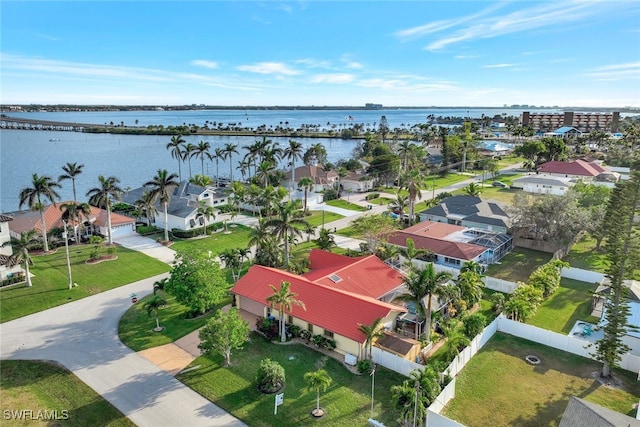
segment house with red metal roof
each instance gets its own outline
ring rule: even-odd
[[[235,298],[235,303],[238,308],[258,317],[278,316],[277,310],[265,300],[274,293],[269,284],[278,288],[284,280],[291,284],[291,292],[298,294],[297,299],[305,304],[304,308],[294,305],[291,311],[286,313],[286,321],[316,335],[321,335],[334,340],[336,344],[336,351],[342,354],[351,354],[361,359],[365,353],[365,336],[359,329],[359,325],[371,325],[377,318],[381,318],[384,329],[394,331],[397,316],[408,311],[405,307],[389,303],[378,298],[390,300],[394,291],[398,289],[404,281],[401,274],[380,261],[374,261],[372,257],[351,258],[318,250],[311,250],[311,271],[302,276],[278,269],[255,265],[230,289]]]
[[[473,229],[462,226],[450,224],[444,222],[424,221],[402,230],[395,232],[389,236],[388,242],[396,246],[407,247],[407,239],[412,239],[416,248],[429,251],[432,262],[456,268],[460,268],[464,262],[474,261],[483,264],[490,264],[496,262],[509,252],[513,246],[511,237],[505,234],[478,229]]]
[[[22,232],[36,229],[40,234],[43,228],[40,211],[24,210],[12,212],[7,215],[13,218],[9,226],[11,236],[18,238]],[[82,225],[86,227],[89,234],[95,233],[106,237],[108,233],[107,211],[90,205],[91,212]],[[112,236],[115,238],[125,236],[135,232],[135,220],[134,218],[111,212],[111,222]],[[49,205],[44,207],[44,214],[46,230],[48,232],[55,228],[63,228],[61,206],[66,203],[72,203],[70,200],[66,202],[60,202],[55,205]]]
[[[609,172],[608,169],[595,162],[589,162],[579,159],[571,162],[559,161],[551,161],[541,164],[537,169],[538,174],[544,174],[557,177],[585,179],[590,180],[603,173]]]

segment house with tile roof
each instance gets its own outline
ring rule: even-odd
[[[42,231],[42,224],[40,211],[24,210],[8,213],[12,220],[9,226],[11,237],[19,238],[22,232],[36,229],[40,234]],[[108,236],[108,224],[107,211],[90,205],[91,212],[82,224],[76,224],[75,227],[84,228],[86,234],[98,234],[104,236]],[[111,229],[113,238],[123,237],[135,233],[135,219],[127,216],[112,212],[111,215]],[[53,229],[63,227],[61,206],[66,203],[72,203],[72,201],[67,201],[44,207],[44,214],[46,227],[46,231],[49,232]]]
[[[406,312],[407,308],[353,292],[354,288],[360,289],[363,285],[356,285],[346,277],[343,283],[340,273],[333,277],[320,273],[312,280],[308,277],[298,275],[278,269],[257,265],[253,265],[245,275],[229,290],[234,296],[235,305],[240,309],[258,317],[279,316],[277,309],[270,307],[267,298],[274,293],[269,285],[279,287],[283,281],[289,282],[291,292],[296,293],[299,301],[303,302],[305,307],[294,305],[290,312],[285,313],[285,318],[288,324],[295,325],[316,335],[320,335],[336,341],[335,351],[341,354],[355,356],[360,359],[364,357],[366,337],[359,329],[360,324],[370,325],[377,319],[381,317],[385,330],[394,330],[397,315]],[[352,269],[353,274],[365,267]],[[327,259],[321,259],[322,266]]]
[[[310,192],[320,192],[333,186],[338,181],[338,174],[334,171],[325,171],[322,166],[307,165],[296,168],[294,172],[295,179],[292,183],[292,177],[291,170],[287,171],[285,175],[285,178],[281,184],[281,187],[297,189],[299,180],[304,177],[312,178],[313,186]]]
[[[355,171],[351,171],[348,175],[340,179],[340,185],[343,191],[360,193],[361,192],[366,192],[372,190],[374,186],[374,179],[364,174]]]
[[[556,177],[567,178],[576,178],[586,180],[590,180],[605,172],[609,172],[608,169],[595,162],[589,162],[579,159],[570,162],[564,161],[549,161],[538,166],[537,170],[538,174],[542,174]]]
[[[478,229],[471,229],[466,227],[442,222],[424,221],[402,230],[397,231],[391,234],[388,239],[388,243],[406,248],[408,239],[412,239],[416,248],[430,251],[430,260],[436,264],[459,268],[466,262],[477,262],[485,265],[494,263],[500,260],[513,248],[513,240],[510,235]]]
[[[216,221],[212,218],[207,220],[198,210],[202,201],[206,206],[217,207],[231,203],[230,202],[228,193],[221,189],[212,186],[202,187],[191,183],[187,180],[181,182],[179,186],[175,188],[171,196],[168,208],[168,223],[169,229],[189,230],[209,225]],[[140,187],[126,192],[128,193],[122,195],[122,201],[130,205],[135,205],[137,200],[140,200],[145,192],[150,190],[146,187]],[[151,221],[159,227],[164,227],[164,209],[158,200],[156,204],[156,217]]]
[[[494,202],[485,201],[478,197],[462,195],[448,197],[442,200],[438,205],[418,213],[420,221],[425,221],[442,222],[455,225],[459,225],[464,227],[481,229],[501,233],[507,233],[511,224],[509,216],[500,205]]]

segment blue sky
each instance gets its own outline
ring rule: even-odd
[[[226,105],[362,105],[367,102],[399,106],[498,106],[514,104],[611,107],[640,106],[640,2],[634,1],[410,1],[314,1],[292,2],[268,1],[218,1],[170,2],[166,1],[44,2],[3,0],[1,6],[0,78],[2,103],[166,105],[189,104]]]

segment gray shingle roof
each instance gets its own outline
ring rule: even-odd
[[[484,201],[478,197],[459,195],[446,198],[439,205],[421,212],[422,215],[432,215],[442,217],[447,217],[450,215],[462,216],[464,220],[483,224],[499,226],[508,228],[508,224],[509,218],[506,212],[496,203]]]
[[[626,415],[603,407],[579,398],[572,395],[558,427],[640,427],[640,420],[635,419]]]

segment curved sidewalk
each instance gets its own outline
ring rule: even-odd
[[[139,426],[159,427],[188,426],[244,426],[245,424],[201,396],[146,359],[122,344],[118,336],[119,319],[131,305],[130,296],[133,292],[141,297],[151,292],[154,281],[167,277],[166,273],[8,322],[0,324],[0,354],[3,359],[53,360],[62,364]]]

